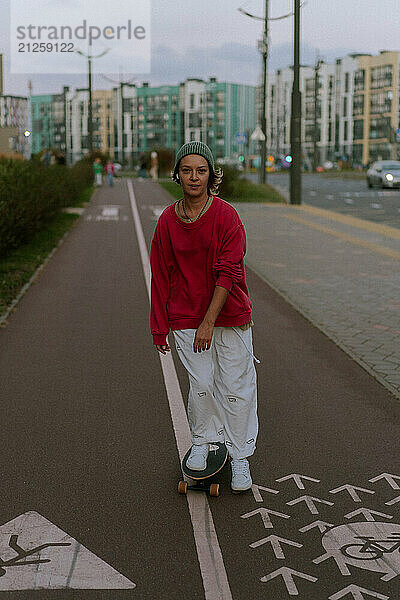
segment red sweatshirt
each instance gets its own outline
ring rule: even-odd
[[[246,237],[243,225],[237,212],[230,204],[218,197],[214,197],[212,204],[199,219],[191,223],[184,223],[175,212],[175,204],[168,206],[159,218],[152,242],[150,258],[152,273],[151,304],[150,326],[154,344],[166,345],[166,337],[170,330],[198,328],[204,318],[211,301],[216,285],[226,288],[230,292],[214,326],[239,326],[250,322],[252,305],[245,280],[244,257],[246,250]]]

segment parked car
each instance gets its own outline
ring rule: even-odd
[[[367,173],[367,184],[370,189],[376,184],[382,188],[393,188],[397,187],[400,188],[400,161],[394,161],[387,160],[383,161],[378,161],[372,164]]]

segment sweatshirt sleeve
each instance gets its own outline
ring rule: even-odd
[[[154,345],[166,345],[166,336],[169,334],[169,327],[167,311],[167,303],[170,291],[168,270],[158,238],[158,232],[157,229],[151,245],[150,260],[152,274],[151,285],[151,300],[150,327]]]
[[[239,223],[225,233],[220,251],[213,266],[214,273],[216,277],[216,285],[223,287],[230,291],[234,283],[238,283],[243,280],[245,276],[244,265],[244,257],[246,250],[246,238],[243,224]]]

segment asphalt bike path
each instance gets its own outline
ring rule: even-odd
[[[38,581],[33,572],[38,566],[10,566],[0,580],[0,596],[16,598],[149,599],[182,597],[203,599],[203,589],[187,506],[175,492],[179,463],[159,360],[149,333],[149,306],[126,187],[123,182],[111,190],[107,187],[97,190],[90,205],[19,304],[0,333],[1,426],[0,447],[2,470],[0,525],[23,515],[22,522],[0,531],[0,556],[4,560],[16,555],[8,546],[12,534],[19,534],[18,543],[27,549],[52,540],[52,523],[130,581],[120,580],[103,565],[87,558],[80,547],[52,547],[47,551],[52,563],[40,565],[45,575]],[[128,589],[63,591],[56,589],[58,585],[85,587],[123,586]],[[49,590],[33,591],[35,585],[42,585]],[[27,584],[28,591],[10,591]],[[84,573],[73,579],[73,569]],[[50,576],[50,568],[59,570]]]
[[[228,469],[221,475],[222,497],[193,501],[177,494],[176,485],[180,477],[178,439],[168,394],[170,373],[153,347],[149,331],[149,305],[142,259],[127,181],[97,190],[91,203],[0,331],[2,498],[0,505],[0,576],[0,596],[14,598],[203,598],[212,599],[287,598],[294,596],[308,600],[373,597],[394,599],[399,596],[400,466],[398,439],[400,408],[392,395],[290,306],[250,269],[246,275],[254,307],[254,351],[258,359],[260,435],[256,454],[251,460],[254,489],[242,495],[230,494]],[[132,189],[148,251],[158,214],[172,199],[156,183],[134,181]],[[172,354],[182,397],[187,399],[187,377],[173,348]],[[199,555],[215,552],[214,571]],[[66,544],[37,550],[36,555],[26,556],[26,550],[50,544]],[[196,503],[204,508],[205,521],[196,516]]]

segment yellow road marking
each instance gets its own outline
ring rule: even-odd
[[[311,222],[304,218],[290,214],[281,214],[286,218],[305,225],[309,227],[336,237],[356,245],[363,247],[376,253],[378,253],[396,260],[400,260],[400,252],[369,242],[342,232],[337,231],[319,224]]]
[[[375,223],[358,218],[315,207],[308,205],[302,205],[298,207],[293,207],[299,210],[304,211],[309,213],[342,223],[368,231],[378,233],[386,237],[400,240],[400,230],[389,226]]]

